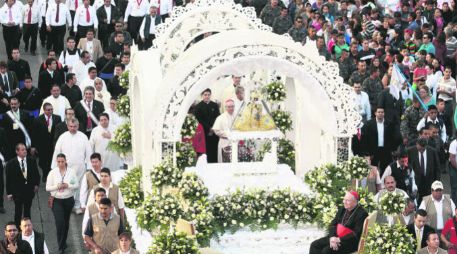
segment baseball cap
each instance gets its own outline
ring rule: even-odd
[[[443,185],[441,181],[434,181],[431,186],[432,191],[433,190],[437,190],[439,189],[443,190],[444,189]]]

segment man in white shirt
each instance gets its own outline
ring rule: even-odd
[[[27,5],[25,5],[22,13],[23,19],[23,39],[25,46],[25,52],[27,52],[30,44],[30,51],[32,55],[36,55],[36,53],[38,29],[41,25],[42,21],[41,17],[40,8],[38,4],[34,4],[34,0],[27,0]]]
[[[434,228],[441,234],[441,232],[444,227],[445,222],[450,218],[455,217],[455,210],[456,206],[448,194],[443,194],[444,187],[441,181],[434,181],[431,187],[432,191],[431,195],[423,197],[423,199],[418,209],[423,209],[427,211],[428,217],[427,224]]]
[[[119,169],[121,161],[121,159],[118,154],[107,149],[108,148],[108,144],[113,137],[114,131],[115,129],[110,125],[110,121],[108,113],[101,113],[99,119],[100,125],[94,128],[92,131],[89,141],[91,145],[92,149],[96,153],[100,153],[105,167],[109,168],[111,171],[115,171]]]
[[[87,206],[88,201],[89,193],[93,190],[94,186],[100,183],[100,174],[102,167],[102,163],[101,154],[95,152],[90,156],[90,160],[91,168],[86,171],[82,179],[80,187],[80,196],[81,206],[82,210],[85,210]]]
[[[414,239],[415,248],[413,248],[417,251],[426,246],[427,235],[431,232],[435,232],[435,229],[426,224],[427,218],[427,213],[426,211],[422,209],[418,209],[415,214],[414,219],[414,223],[412,224],[407,225],[407,229],[409,234],[411,234],[413,239]]]
[[[218,163],[227,162],[223,156],[223,149],[225,149],[231,145],[231,143],[228,139],[228,135],[230,132],[231,127],[235,118],[234,110],[235,106],[234,102],[231,98],[225,102],[225,112],[217,117],[214,123],[212,128],[215,133],[219,138],[218,147]]]
[[[79,126],[79,121],[75,118],[74,118],[67,121],[67,125],[68,131],[62,134],[58,139],[56,143],[51,168],[56,168],[56,158],[59,153],[65,154],[67,158],[68,167],[69,167],[75,170],[79,181],[81,181],[89,163],[89,158],[92,153],[90,145],[87,136],[78,130]],[[81,207],[79,190],[77,190],[75,194],[75,209],[77,213],[82,213]]]
[[[423,128],[428,126],[430,124],[434,124],[439,127],[441,140],[445,143],[447,139],[446,128],[444,122],[437,117],[438,115],[438,111],[436,106],[434,105],[429,105],[428,107],[428,111],[424,116],[419,122],[417,126],[417,131],[419,131]]]
[[[453,111],[454,113],[453,101],[455,100],[456,90],[456,83],[455,79],[451,77],[452,71],[450,66],[446,66],[444,71],[443,76],[438,83],[438,88],[437,89],[438,95],[438,99],[442,99],[445,103],[445,107],[444,116],[449,122],[453,122]]]
[[[74,73],[73,66],[78,62],[80,58],[81,50],[76,48],[76,45],[75,38],[71,36],[70,35],[67,39],[66,44],[66,49],[60,54],[59,61],[63,66],[68,68],[68,72],[66,73]]]
[[[91,29],[94,30],[98,29],[98,21],[95,8],[92,6],[90,6],[90,0],[83,0],[83,5],[79,6],[76,11],[74,20],[73,29],[74,33],[76,33],[76,44],[78,44],[80,38],[85,38],[87,30]]]
[[[89,67],[88,72],[88,76],[81,82],[79,86],[82,91],[84,91],[85,88],[91,86],[89,87],[94,87],[94,83],[96,78],[97,78],[97,71],[96,67]]]
[[[30,219],[30,218],[25,217],[21,219],[21,223],[20,226],[21,232],[20,239],[27,241],[31,247],[33,254],[38,253],[50,254],[44,238],[44,234],[37,232],[33,229],[33,225]]]
[[[78,47],[80,49],[83,51],[88,51],[91,56],[91,60],[95,63],[99,58],[103,56],[103,51],[100,40],[94,38],[95,34],[94,30],[90,28],[86,30],[86,37],[79,40]]]
[[[129,0],[127,7],[125,11],[124,19],[124,23],[128,24],[128,32],[130,33],[132,40],[133,38],[138,45],[140,43],[137,39],[139,30],[144,17],[144,16],[148,14],[149,6],[150,5],[149,1],[145,0]]]
[[[162,22],[165,22],[165,19],[169,17],[171,12],[173,8],[173,0],[159,0],[158,3],[159,3],[158,10],[159,11],[158,13],[160,16],[162,20]],[[150,2],[154,2],[154,0],[150,0],[152,1]],[[155,0],[156,1],[158,0]]]
[[[76,62],[76,63],[73,69],[77,80],[76,86],[77,85],[81,87],[80,85],[89,75],[89,68],[92,67],[96,68],[95,64],[91,61],[91,57],[88,51],[83,51],[81,54],[80,60]]]
[[[157,25],[161,23],[161,19],[159,15],[157,15],[157,5],[153,3],[152,3],[149,9],[149,15],[145,16],[141,24],[140,30],[139,31],[142,42],[143,42],[142,49],[145,50],[149,49],[152,45],[152,41],[155,39],[156,27]]]
[[[55,0],[55,4],[49,5],[48,9],[46,13],[46,20],[47,30],[49,34],[47,42],[47,48],[54,48],[57,56],[62,52],[63,48],[64,37],[66,32],[66,23],[70,27],[72,26],[72,22],[70,13],[66,5],[60,2],[60,0]]]
[[[371,119],[371,106],[369,100],[368,94],[366,92],[362,91],[362,87],[360,83],[354,83],[353,86],[355,97],[356,108],[359,113],[362,117],[362,121],[365,123]]]
[[[19,6],[14,4],[16,0],[7,0],[5,4],[0,8],[0,22],[3,28],[3,36],[5,43],[6,54],[11,61],[12,58],[12,48],[19,48],[19,36],[20,28],[22,28],[22,10]]]
[[[40,112],[40,115],[44,113],[43,109],[43,105],[46,103],[50,103],[54,109],[54,113],[59,116],[63,119],[65,118],[65,110],[69,108],[71,108],[71,106],[67,98],[66,97],[61,95],[61,89],[59,85],[58,84],[54,84],[51,89],[51,95],[48,97],[44,99]]]
[[[396,187],[396,182],[394,177],[389,175],[384,178],[384,183],[385,189],[383,189],[377,193],[374,197],[375,202],[379,203],[381,199],[385,194],[389,192],[391,193],[396,192],[394,193],[399,193],[404,196],[405,200],[409,198],[408,194],[403,190]]]
[[[110,125],[115,129],[126,121],[125,117],[120,116],[118,112],[116,112],[116,108],[117,102],[116,98],[111,98],[110,101],[110,106],[105,111],[109,116],[110,121]]]

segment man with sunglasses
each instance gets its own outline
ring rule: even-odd
[[[297,17],[295,20],[294,25],[288,31],[289,35],[292,37],[295,42],[299,42],[304,43],[307,33],[306,30],[303,25],[303,20],[301,17]]]
[[[18,229],[15,223],[16,222],[8,222],[5,227],[5,239],[0,242],[0,253],[14,253],[29,254],[33,254],[32,248],[28,242],[24,240],[18,239]]]
[[[432,42],[433,38],[433,36],[431,32],[426,32],[428,33],[424,33],[422,39],[423,44],[420,46],[419,51],[421,50],[425,50],[428,54],[429,53],[435,54],[435,48]]]
[[[124,29],[124,23],[121,21],[119,21],[115,23],[114,30],[110,35],[109,40],[109,45],[110,47],[115,44],[115,37],[117,32],[122,32],[124,36],[124,43],[126,43],[131,44],[132,40],[130,33]]]

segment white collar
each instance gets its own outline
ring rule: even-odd
[[[30,236],[25,236],[27,235],[22,234],[22,238],[25,239],[30,239],[34,238],[34,232],[32,229],[32,232]]]
[[[18,161],[21,162],[22,158],[21,159],[18,155],[17,157]],[[23,158],[25,163],[26,163],[26,157]]]

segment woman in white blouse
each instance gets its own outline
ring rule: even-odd
[[[52,210],[55,218],[57,238],[59,247],[59,253],[63,253],[66,246],[66,241],[68,233],[70,216],[75,202],[74,197],[76,191],[79,187],[79,182],[75,172],[73,169],[67,167],[66,158],[64,154],[58,154],[56,158],[57,167],[51,170],[47,178],[46,187],[46,191],[50,191],[50,197],[48,201],[48,204]]]

